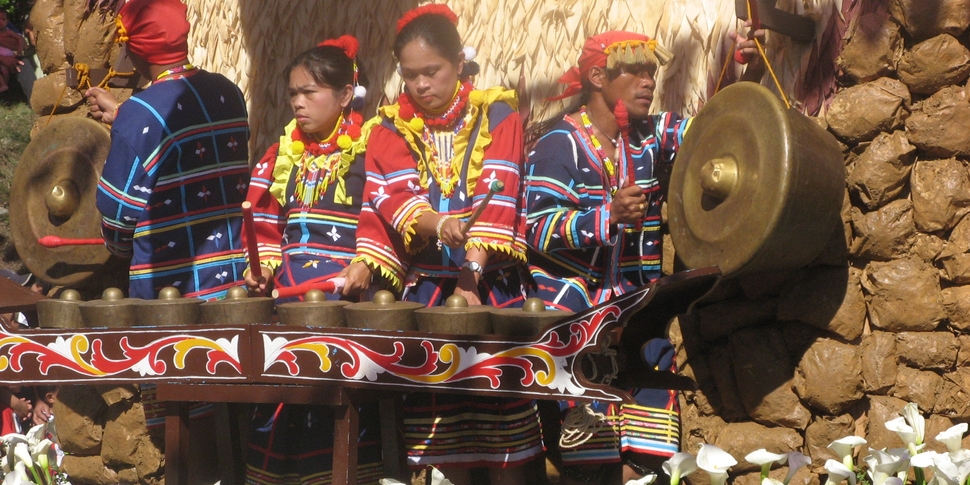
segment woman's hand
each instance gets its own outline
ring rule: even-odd
[[[16,396],[15,394],[11,394],[10,402],[10,406],[19,419],[23,420],[29,418],[32,408],[30,400]]]
[[[355,295],[367,290],[372,280],[372,271],[364,262],[355,262],[344,268],[337,276],[345,279],[345,283],[342,291],[342,295],[347,296]]]
[[[38,425],[46,423],[50,420],[52,413],[51,407],[45,402],[42,400],[38,400],[33,410],[32,421],[34,425]]]
[[[269,280],[273,273],[273,270],[265,266],[260,265],[260,278],[256,279],[248,269],[244,273],[244,280],[247,287],[251,293],[266,294],[266,290],[268,285]]]
[[[85,91],[84,95],[87,99],[88,106],[93,118],[104,123],[109,124],[113,123],[116,112],[120,104],[116,97],[105,89],[98,87],[93,87]]]
[[[625,224],[634,224],[642,220],[646,213],[646,205],[647,199],[643,192],[642,188],[636,185],[627,185],[617,190],[610,205],[610,225]]]
[[[443,216],[448,218],[442,223],[439,240],[445,245],[451,248],[458,248],[463,246],[467,240],[467,235],[462,234],[461,230],[463,225],[459,218]]]

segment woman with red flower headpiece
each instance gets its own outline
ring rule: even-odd
[[[285,128],[279,142],[271,147],[254,167],[247,199],[253,206],[261,271],[258,277],[245,271],[246,284],[253,290],[264,293],[271,278],[277,288],[338,277],[346,279],[341,294],[327,294],[328,298],[355,299],[372,284],[371,270],[364,264],[350,261],[355,257],[356,228],[362,204],[365,177],[364,152],[369,126],[354,107],[363,97],[356,60],[358,41],[346,34],[338,39],[328,40],[296,57],[284,72],[294,118]],[[247,469],[247,483],[273,484],[296,483],[328,483],[333,461],[333,410],[324,406],[292,405],[257,405],[253,418]],[[359,441],[357,483],[377,483],[382,471],[378,413],[376,408],[360,413],[363,434]]]
[[[450,295],[463,295],[470,305],[488,304],[497,307],[520,307],[525,298],[518,268],[525,261],[524,214],[520,194],[520,176],[523,160],[522,131],[515,93],[499,88],[476,90],[468,80],[474,68],[469,48],[464,50],[456,27],[457,17],[447,6],[431,4],[410,11],[399,22],[394,47],[405,89],[395,104],[381,108],[379,125],[375,126],[368,141],[366,199],[358,232],[358,258],[403,290],[403,299],[433,306],[442,305]],[[542,451],[535,401],[416,393],[407,397],[404,426],[409,463],[414,467],[432,465],[448,468],[444,474],[455,483],[469,483],[471,468],[487,466],[493,483],[526,483],[522,465],[534,460]],[[479,217],[464,231],[470,216],[482,203],[494,183],[505,188],[491,197]]]

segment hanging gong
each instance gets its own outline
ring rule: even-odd
[[[689,269],[716,266],[727,276],[798,268],[807,264],[819,254],[839,224],[845,180],[845,169],[839,145],[832,135],[807,117],[784,106],[775,94],[757,83],[741,82],[723,89],[706,104],[687,130],[671,174],[668,209],[669,226],[676,254]]]
[[[108,130],[98,122],[88,118],[58,118],[34,137],[23,154],[14,175],[10,201],[10,218],[13,241],[19,255],[29,270],[44,281],[55,285],[72,286],[84,286],[85,281],[94,281],[125,268],[124,261],[114,256],[102,245],[83,245],[48,248],[37,242],[43,236],[55,236],[68,239],[84,239],[101,238],[100,227],[101,216],[96,207],[95,198],[100,175],[110,147],[110,136]]]

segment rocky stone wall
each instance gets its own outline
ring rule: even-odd
[[[901,447],[898,437],[883,424],[899,415],[905,403],[914,401],[927,419],[926,435],[929,449],[947,451],[934,435],[956,423],[970,421],[970,217],[970,101],[970,32],[970,0],[893,0],[867,3],[849,23],[839,64],[843,84],[820,121],[843,143],[847,188],[842,213],[842,227],[835,229],[830,245],[809,268],[780,274],[750,276],[725,282],[690,315],[672,322],[669,333],[678,350],[681,373],[694,379],[698,389],[682,393],[684,450],[696,453],[700,443],[713,443],[742,461],[732,471],[735,484],[759,484],[757,467],[743,462],[744,455],[760,447],[775,452],[799,451],[812,458],[812,465],[797,475],[794,483],[817,485],[826,459],[837,458],[826,446],[834,440],[853,433],[867,439],[871,448]],[[708,479],[697,473],[690,480],[697,485]]]

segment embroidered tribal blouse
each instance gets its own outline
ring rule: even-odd
[[[371,132],[366,159],[367,181],[365,188],[366,205],[361,212],[361,221],[358,231],[358,259],[377,269],[400,290],[406,275],[451,278],[457,278],[467,249],[478,247],[494,251],[502,256],[490,258],[486,271],[512,265],[525,259],[524,210],[520,199],[522,159],[522,125],[516,109],[517,101],[514,91],[495,88],[471,93],[464,125],[455,136],[450,155],[451,167],[460,171],[459,181],[450,196],[444,195],[440,185],[426,167],[435,160],[430,155],[432,149],[422,140],[420,131],[416,131],[398,115],[398,104],[381,108],[381,123]],[[468,240],[464,248],[436,248],[436,238],[425,238],[415,234],[416,219],[421,213],[429,210],[466,220],[486,195],[493,179],[504,182],[504,190],[494,195],[482,214],[467,234]]]

